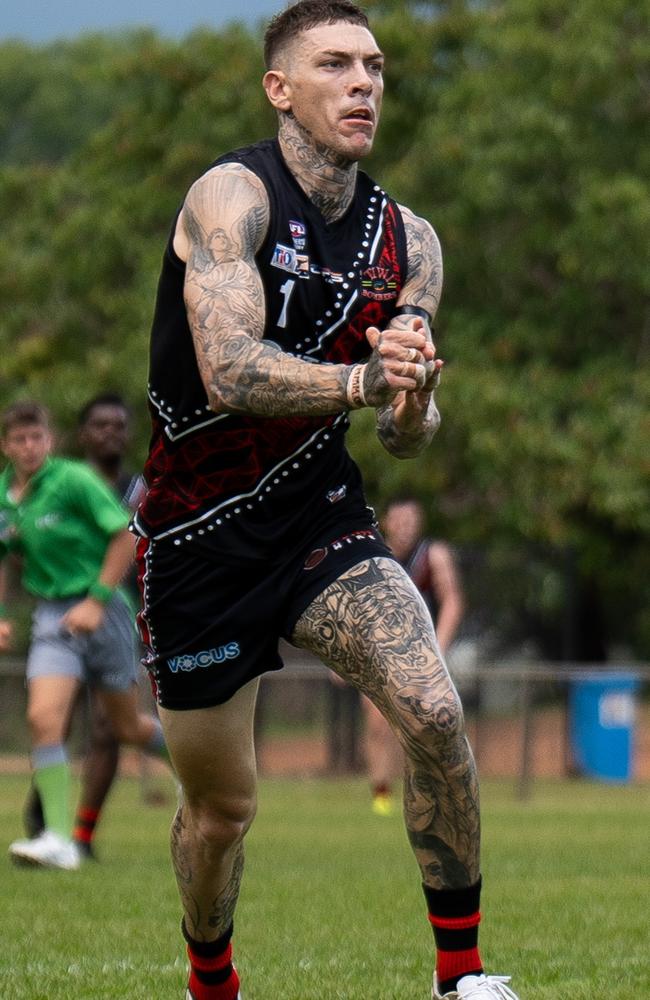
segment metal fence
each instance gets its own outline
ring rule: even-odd
[[[469,736],[481,774],[512,777],[520,799],[530,796],[535,777],[545,773],[572,777],[581,773],[572,739],[570,703],[572,691],[587,678],[635,676],[640,683],[635,702],[644,709],[630,724],[634,729],[636,765],[632,777],[650,781],[650,740],[645,719],[650,720],[644,695],[650,684],[650,665],[641,662],[583,664],[511,661],[506,664],[486,661],[462,678],[462,694],[466,711]],[[363,725],[358,693],[352,688],[332,683],[330,672],[315,658],[284,644],[285,669],[263,676],[256,720],[256,739],[261,770],[282,771],[282,758],[289,773],[355,774],[364,770]],[[0,755],[27,755],[28,740],[25,716],[24,660],[4,656],[0,660]],[[84,713],[73,731],[73,754],[84,751]],[[142,759],[141,775],[146,781],[147,763]]]

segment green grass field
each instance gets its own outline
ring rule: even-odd
[[[266,780],[261,783],[259,816],[249,838],[247,868],[236,926],[236,956],[246,1000],[429,1000],[433,944],[415,868],[399,818],[379,819],[370,813],[364,782]],[[640,1000],[650,997],[650,954],[648,931],[650,788],[612,788],[588,783],[536,784],[531,802],[517,803],[511,785],[487,782],[483,788],[484,841],[483,866],[485,888],[481,942],[488,971],[511,973],[522,1000]],[[99,839],[101,864],[87,864],[79,874],[16,869],[2,859],[1,896],[3,947],[0,954],[0,998],[10,1000],[182,1000],[186,969],[178,930],[179,910],[168,858],[167,831],[172,809],[141,806],[137,782],[123,780],[114,792]],[[5,844],[21,833],[19,817],[27,779],[1,776],[0,833]]]

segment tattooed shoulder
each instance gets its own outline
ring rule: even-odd
[[[229,163],[216,166],[196,180],[188,192],[178,220],[174,243],[175,250],[185,262],[193,255],[195,259],[204,262],[221,263],[238,259],[252,259],[262,244],[268,228],[270,208],[268,196],[262,180],[241,164]]]
[[[398,304],[412,304],[424,309],[433,317],[437,310],[442,292],[443,272],[441,247],[435,231],[427,221],[417,216],[408,208],[400,206],[405,228],[407,249],[408,273],[406,282],[402,290]]]

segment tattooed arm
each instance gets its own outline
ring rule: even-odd
[[[418,330],[425,335],[428,346],[422,355],[428,373],[424,386],[413,391],[402,392],[389,403],[377,409],[377,431],[380,441],[389,452],[399,458],[415,457],[429,442],[440,425],[440,416],[435,403],[433,391],[438,384],[442,362],[435,359],[435,351],[428,323],[415,313],[398,315],[391,321],[390,328]],[[401,208],[406,231],[408,266],[408,276],[397,303],[398,307],[406,308],[410,306],[423,310],[433,319],[439,304],[442,287],[442,259],[439,241],[430,225],[405,208]]]
[[[343,365],[317,365],[294,357],[262,339],[265,325],[264,289],[254,258],[264,240],[269,225],[269,203],[262,180],[240,164],[232,163],[213,168],[192,186],[179,217],[173,245],[179,257],[186,262],[185,301],[200,373],[212,408],[216,413],[248,413],[268,417],[291,415],[324,415],[348,409],[347,387],[352,367]],[[375,406],[390,402],[399,392],[418,387],[417,365],[402,362],[415,337],[409,330],[400,339],[401,358],[395,344],[390,351],[374,352],[367,367],[371,374],[366,395],[367,404]]]

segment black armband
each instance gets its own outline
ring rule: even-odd
[[[430,326],[432,322],[432,318],[428,312],[422,308],[414,305],[402,305],[395,310],[395,315],[411,315],[418,316],[425,320]]]

